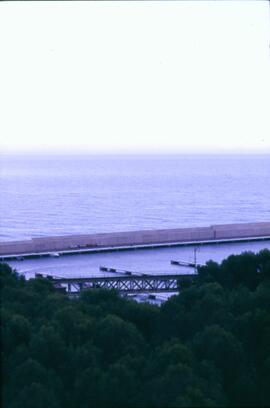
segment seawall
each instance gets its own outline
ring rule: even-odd
[[[254,240],[266,238],[270,238],[270,222],[215,225],[207,227],[185,228],[154,230],[148,230],[121,232],[106,233],[82,235],[58,236],[34,238],[28,240],[20,241],[0,242],[0,256],[45,253],[67,251],[72,252],[76,252],[80,250],[109,248],[112,250],[119,248],[128,248],[134,246],[158,246],[172,243],[176,244],[198,242],[212,242],[253,239]]]

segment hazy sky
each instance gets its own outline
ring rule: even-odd
[[[1,150],[63,150],[98,152],[146,152],[227,151],[270,151],[269,12],[267,1],[249,1],[209,2],[199,1],[163,2],[0,2],[0,126]]]

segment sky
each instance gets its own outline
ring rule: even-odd
[[[268,1],[193,1],[47,2],[31,2],[0,2],[0,148],[2,152],[27,152],[32,151],[53,152],[126,153],[245,152],[270,153],[269,108],[270,104],[269,17]]]

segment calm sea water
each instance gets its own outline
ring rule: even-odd
[[[130,156],[40,156],[1,156],[1,198],[0,202],[1,226],[1,240],[15,240],[43,236],[148,229],[202,226],[219,223],[270,221],[270,155],[237,155]]]
[[[49,257],[9,261],[9,264],[19,272],[25,274],[26,278],[31,278],[37,273],[47,274],[60,277],[64,276],[68,277],[83,276],[115,275],[116,274],[100,272],[99,266],[104,266],[141,273],[156,274],[193,273],[193,268],[181,267],[171,265],[170,261],[175,260],[194,261],[194,246],[186,246],[184,247],[177,247],[153,249],[146,249],[123,251],[116,251],[104,253],[98,253],[75,255],[67,255],[56,258]],[[230,243],[214,245],[204,245],[197,247],[197,262],[203,264],[212,259],[219,262],[233,253],[239,254],[245,251],[251,251],[256,252],[266,248],[270,250],[270,240],[265,241],[234,243]]]

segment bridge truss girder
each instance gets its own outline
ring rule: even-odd
[[[59,283],[63,289],[64,287],[68,293],[80,292],[80,291],[88,289],[114,289],[121,293],[169,292],[175,292],[179,290],[181,285],[181,282],[193,279],[193,275],[175,275],[171,276],[165,275],[147,275],[149,276],[109,277],[79,278],[55,279],[54,282],[59,288]]]

